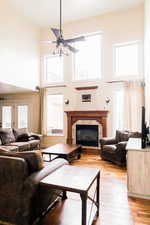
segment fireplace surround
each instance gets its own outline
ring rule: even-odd
[[[65,141],[69,144],[71,144],[73,143],[72,132],[72,128],[73,124],[77,122],[79,120],[96,120],[102,127],[102,136],[105,137],[107,136],[107,119],[108,111],[104,110],[102,111],[98,110],[96,111],[65,111],[65,112],[67,115],[67,141]]]

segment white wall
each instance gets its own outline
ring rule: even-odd
[[[31,24],[28,20],[21,15],[11,6],[10,1],[1,0],[0,3],[0,81],[6,83],[25,88],[34,89],[36,85],[39,85],[39,29],[35,26]]]
[[[150,2],[149,0],[145,0],[145,44],[144,48],[145,54],[145,62],[144,66],[145,72],[145,97],[146,113],[146,120],[150,125]]]
[[[70,99],[70,105],[64,105],[65,110],[104,110],[105,104],[105,97],[108,96],[111,100],[110,104],[108,108],[109,112],[108,125],[108,135],[112,135],[113,117],[112,118],[113,106],[113,92],[118,85],[116,84],[107,84],[106,81],[114,79],[113,72],[113,44],[138,40],[142,41],[141,42],[141,48],[143,48],[144,21],[144,14],[143,3],[133,8],[118,11],[111,13],[106,14],[70,23],[64,25],[63,29],[65,38],[72,37],[80,34],[84,34],[98,31],[102,31],[103,35],[102,42],[102,80],[95,82],[72,82],[73,71],[72,60],[71,56],[65,58],[64,73],[65,79],[65,83],[67,87],[63,88],[51,88],[50,91],[52,93],[64,93],[66,99]],[[86,86],[89,85],[97,85],[100,87],[96,90],[92,91],[84,91],[80,92],[75,89],[75,87],[82,86]],[[49,38],[54,39],[54,37],[51,33],[50,28],[41,30],[41,40],[48,40]],[[80,96],[83,93],[89,93],[93,94],[93,98],[92,103],[82,103]],[[41,56],[43,56],[50,53],[51,48],[49,45],[41,44]],[[53,144],[58,142],[58,138],[52,137],[47,137],[45,142]],[[65,136],[59,138],[59,141],[64,142],[66,141],[66,115],[64,116],[65,122]]]

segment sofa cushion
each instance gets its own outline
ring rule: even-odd
[[[27,131],[25,130],[27,129],[19,129],[13,128],[13,132],[16,139],[16,141],[21,142],[28,141],[29,136]]]
[[[12,152],[10,151],[14,152],[18,152],[19,150],[20,149],[16,146],[11,146],[7,145],[9,146],[5,145],[1,145],[0,148],[0,149],[9,151]]]
[[[9,146],[17,146],[19,148],[19,152],[26,151],[30,150],[30,144],[27,142],[12,142],[14,143],[10,143]]]
[[[127,141],[122,141],[124,142],[120,142],[117,144],[117,148],[120,150],[126,150]]]
[[[1,128],[0,131],[0,137],[3,145],[8,144],[12,142],[15,142],[15,137],[12,131],[12,129],[7,128],[5,129]]]
[[[116,130],[116,139],[118,142],[127,141],[128,141],[128,140],[130,136],[130,132],[126,130],[120,131],[122,130]]]
[[[12,157],[17,157],[22,158],[27,162],[29,170],[29,173],[32,173],[38,171],[44,167],[44,164],[41,152],[39,150],[35,151],[21,152],[11,152],[7,150],[3,149],[0,149],[0,155]]]

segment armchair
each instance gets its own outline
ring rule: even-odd
[[[101,138],[100,140],[100,144],[101,148],[100,151],[100,155],[103,160],[107,160],[114,163],[118,165],[122,165],[126,164],[126,146],[127,142],[130,137],[135,138],[137,138],[141,136],[140,133],[136,132],[132,132],[126,131],[127,130],[121,131],[117,130],[116,132],[116,136],[111,138]]]
[[[16,154],[7,152],[3,154],[1,150],[0,157],[0,224],[5,224],[9,223],[19,225],[29,225],[33,224],[35,220],[39,217],[45,212],[46,212],[50,205],[55,202],[58,196],[62,192],[57,190],[48,188],[40,185],[40,180],[64,165],[69,163],[63,159],[57,159],[50,162],[44,167],[42,165],[40,166],[41,162],[35,160],[37,156],[33,153],[30,152],[29,154],[32,155],[30,163],[28,157],[23,158],[22,155],[23,154],[24,156],[29,153],[23,153]],[[32,164],[34,171],[31,172],[31,164]]]

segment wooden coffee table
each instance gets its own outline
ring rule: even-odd
[[[43,179],[41,180],[40,185],[45,185],[49,187],[54,189],[58,189],[63,191],[63,199],[67,199],[66,192],[67,191],[72,192],[80,194],[81,199],[82,203],[81,207],[82,209],[81,219],[79,221],[78,225],[91,225],[95,217],[95,216],[99,216],[99,199],[100,177],[100,170],[96,168],[90,168],[80,167],[68,165],[64,165]],[[56,215],[54,219],[54,217],[52,217],[52,224],[55,225],[68,225],[68,223],[63,221],[61,215]],[[95,193],[93,198],[92,198],[88,196],[88,192],[94,182],[96,182],[96,188]],[[87,199],[89,199],[92,203],[90,206],[89,215],[87,215],[87,210],[88,206]],[[78,212],[74,212],[77,216],[78,218]],[[77,202],[77,199],[73,201]],[[70,206],[68,207],[74,206],[70,204]]]
[[[41,151],[43,155],[44,154],[48,154],[50,158],[50,162],[52,159],[51,155],[56,155],[56,156],[64,158],[70,162],[71,161],[76,157],[78,159],[80,159],[81,147],[80,145],[76,145],[62,144],[56,144],[56,145],[49,147]]]

